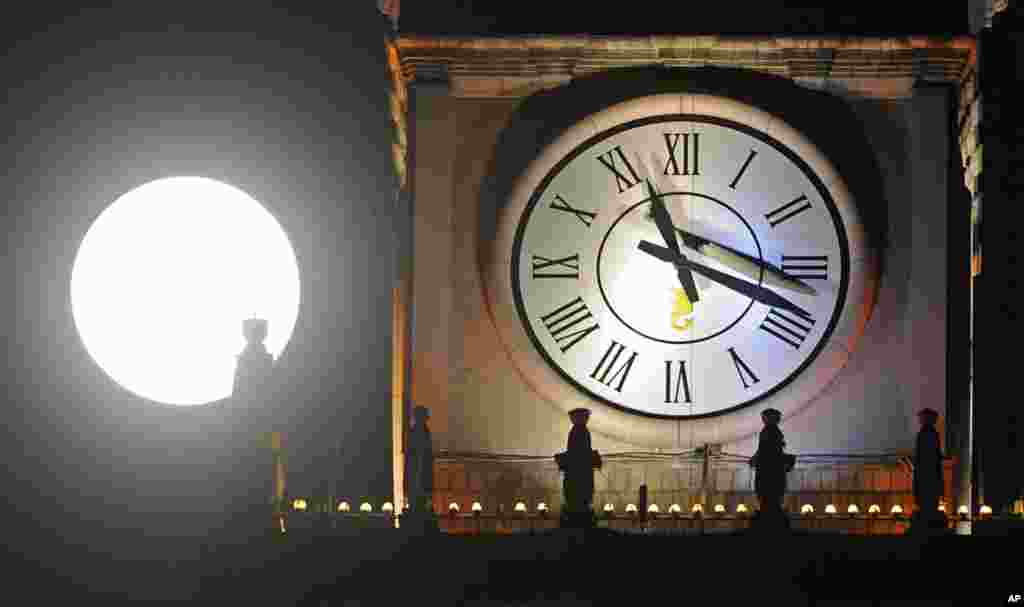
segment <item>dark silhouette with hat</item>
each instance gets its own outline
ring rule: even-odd
[[[785,439],[778,425],[781,420],[781,412],[772,408],[763,411],[761,415],[764,427],[760,433],[757,452],[750,459],[750,465],[755,468],[755,490],[761,507],[754,522],[756,528],[768,530],[773,529],[788,529],[789,523],[782,506],[786,485],[786,474],[795,464],[795,457],[784,453]]]
[[[912,517],[911,532],[920,532],[940,530],[944,527],[944,515],[938,511],[938,503],[943,493],[942,454],[938,433],[935,427],[938,417],[938,412],[927,407],[917,414],[922,427],[917,436],[913,464],[913,492],[918,509]]]
[[[563,482],[564,499],[560,523],[565,527],[594,527],[595,521],[592,506],[594,491],[594,469],[602,467],[600,456],[592,447],[590,433],[586,426],[590,416],[590,409],[578,408],[568,412],[573,425],[569,433],[566,451],[554,456],[559,468],[564,473]]]

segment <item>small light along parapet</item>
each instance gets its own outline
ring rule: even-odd
[[[351,505],[346,501],[341,501],[338,505],[337,510],[338,512],[347,513],[351,512]]]
[[[803,504],[801,508],[801,515],[809,515],[814,513],[814,507],[810,504]],[[833,509],[834,512],[834,506]]]
[[[514,512],[524,514],[527,512],[527,507],[524,501],[518,501],[514,507]]]
[[[717,514],[723,514],[727,511],[726,510],[725,506],[722,504],[716,504],[714,507],[714,512]]]
[[[739,514],[745,514],[749,512],[748,507],[743,503],[741,503],[737,505],[736,512]]]
[[[881,510],[880,506],[877,504],[874,504],[870,505],[868,510],[868,514],[873,515],[875,515],[880,514]]]
[[[855,504],[850,504],[847,510],[848,513],[852,515],[854,514],[858,514],[859,513],[859,509],[857,505]]]
[[[390,502],[385,502],[382,506],[381,508],[382,512],[386,513],[387,514],[392,514],[394,511],[394,507],[392,503]]]
[[[837,513],[837,509],[835,505],[833,504],[828,504],[825,508],[825,513],[828,514],[835,514]]]
[[[471,510],[474,515],[480,515],[483,510],[482,504],[478,501],[474,501],[471,505]]]
[[[363,513],[368,513],[372,512],[372,505],[368,502],[363,502],[360,506],[360,511]]]
[[[297,498],[292,501],[292,508],[296,511],[305,511],[308,506],[307,500],[301,498]]]
[[[904,514],[904,510],[900,504],[895,504],[891,509],[891,514],[897,516],[901,516]]]

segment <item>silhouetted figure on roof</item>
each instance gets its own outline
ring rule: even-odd
[[[273,527],[273,492],[274,458],[270,443],[272,394],[272,378],[274,362],[264,343],[268,332],[267,320],[253,318],[244,320],[242,326],[247,345],[238,356],[232,394],[223,413],[227,431],[222,449],[226,476],[220,490],[226,498],[226,536],[228,543],[243,547],[240,555],[246,556],[245,547],[255,538],[267,535]]]
[[[754,525],[760,529],[788,529],[789,523],[782,506],[782,502],[786,487],[786,473],[794,466],[795,458],[784,453],[785,440],[778,425],[781,420],[781,414],[777,409],[770,408],[763,411],[761,415],[764,427],[760,433],[757,451],[751,459],[749,464],[756,469],[755,484],[755,491],[758,497],[760,508]]]
[[[588,409],[578,408],[568,412],[573,425],[568,435],[567,450],[554,456],[559,468],[564,474],[563,481],[564,499],[561,520],[562,526],[575,527],[592,527],[595,523],[592,507],[594,491],[594,469],[601,467],[600,455],[591,447],[591,436],[586,426],[590,413]]]
[[[939,438],[935,425],[938,419],[938,412],[928,407],[919,412],[918,417],[922,426],[917,436],[913,464],[913,492],[918,509],[913,516],[911,530],[915,532],[931,530],[941,530],[944,526],[944,515],[938,511],[939,500],[943,493],[942,454]]]
[[[427,423],[429,412],[428,407],[416,406],[413,411],[415,424],[409,430],[407,447],[405,476],[409,507],[408,519],[415,529],[433,530],[437,529],[432,502],[434,484],[433,477],[434,457],[432,439]]]
[[[236,400],[249,400],[253,398],[261,398],[265,396],[264,391],[273,367],[273,358],[264,344],[268,330],[268,322],[264,319],[254,319],[243,320],[243,333],[246,339],[246,346],[238,356],[232,391],[232,398]]]

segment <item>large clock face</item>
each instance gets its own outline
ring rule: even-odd
[[[847,306],[852,276],[863,284],[863,267],[851,272],[851,261],[864,258],[863,232],[849,196],[826,160],[808,141],[784,126],[769,127],[763,112],[686,111],[686,95],[665,102],[664,95],[633,103],[628,111],[612,111],[575,129],[547,150],[522,180],[509,208],[496,253],[505,256],[508,289],[520,330],[527,338],[514,347],[528,375],[537,373],[530,360],[542,360],[545,367],[581,398],[569,398],[573,405],[602,405],[645,418],[711,418],[780,396],[802,375],[808,378],[789,400],[806,401],[836,374],[834,361],[815,371],[814,362],[828,346],[836,326],[861,314],[863,305]],[[715,99],[701,97],[712,111]]]

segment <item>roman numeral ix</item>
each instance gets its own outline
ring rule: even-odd
[[[663,133],[668,154],[668,158],[663,175],[699,175],[699,133]],[[682,169],[680,172],[679,159],[676,152],[682,139],[681,151],[682,157]],[[691,140],[692,142],[692,159],[691,156]]]
[[[596,323],[588,327],[570,330],[593,316],[580,296],[540,318],[549,332],[564,353],[585,337],[600,327]]]
[[[620,393],[638,354],[634,351],[625,362],[609,377],[607,376],[613,369],[618,359],[626,347],[613,340],[590,377],[609,387],[614,380],[621,375],[618,384],[614,389]]]
[[[617,146],[596,158],[614,175],[619,193],[623,192],[639,183],[640,179],[636,172],[627,159],[620,146]],[[620,170],[616,160],[616,156],[625,168]],[[628,176],[623,172],[627,172]]]
[[[533,255],[533,278],[579,278],[579,255],[575,254],[567,257],[556,259],[552,259],[537,255]],[[548,268],[552,269],[542,273],[542,271]]]
[[[665,403],[679,403],[680,388],[682,388],[684,395],[684,402],[688,403],[692,403],[690,389],[684,361],[665,361]],[[678,370],[676,374],[676,380],[673,393],[673,367],[678,362]]]

